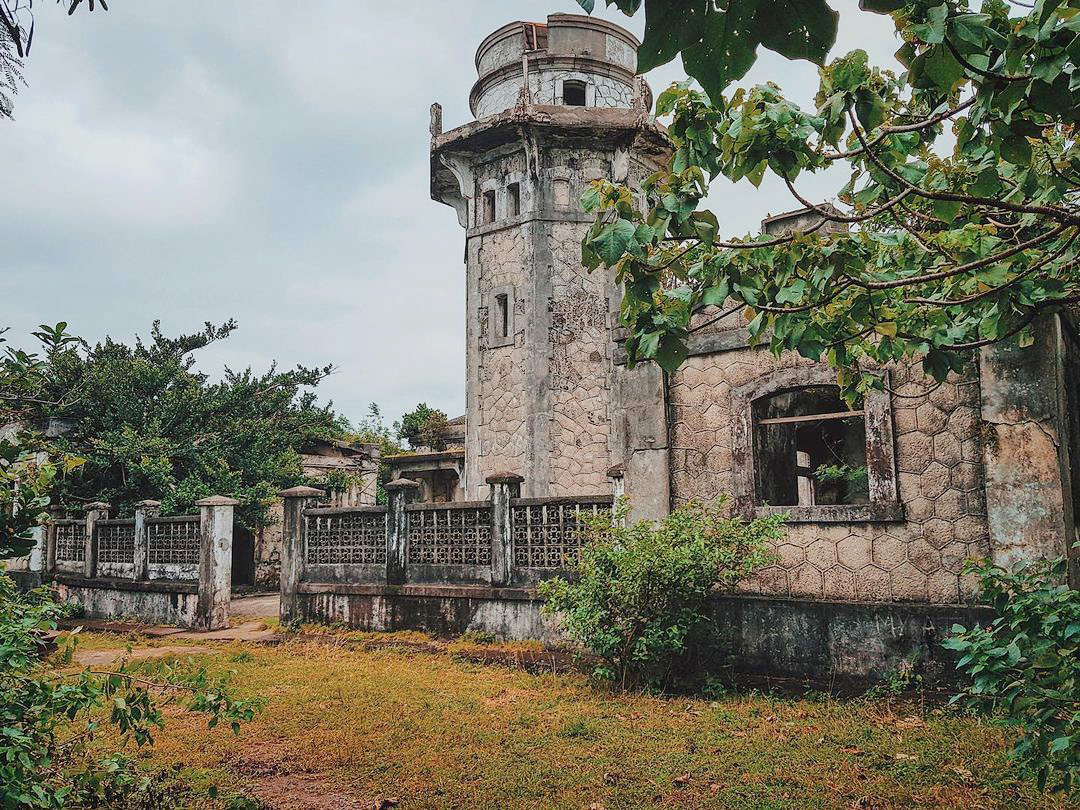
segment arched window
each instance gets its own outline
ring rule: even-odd
[[[587,87],[586,82],[578,80],[567,80],[563,82],[563,95],[562,100],[564,105],[569,106],[586,106],[586,100],[587,96],[586,89]]]

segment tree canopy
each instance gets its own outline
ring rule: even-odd
[[[671,164],[644,183],[645,207],[625,188],[597,181],[582,201],[598,218],[582,244],[586,267],[611,266],[626,288],[620,316],[632,332],[626,347],[631,360],[654,359],[669,371],[684,362],[691,333],[741,312],[753,339],[833,365],[849,398],[875,381],[861,370],[868,364],[919,356],[927,373],[940,380],[963,364],[970,350],[1018,335],[1024,344],[1040,314],[1067,306],[1077,297],[1078,184],[1080,171],[1075,129],[1080,110],[1080,1],[1041,0],[1018,13],[1001,0],[986,0],[978,10],[959,0],[863,0],[862,9],[891,15],[901,42],[898,71],[872,66],[860,49],[825,63],[835,32],[836,14],[819,0],[793,0],[783,3],[646,0],[646,34],[639,67],[643,70],[682,54],[685,68],[706,92],[687,82],[672,86],[658,97],[657,115],[667,116],[675,151]],[[716,180],[760,182],[767,172],[782,179],[796,204],[814,210],[820,223],[790,234],[722,236],[719,219],[701,204]],[[731,84],[748,70],[759,46],[820,64],[816,109],[806,110],[787,99],[776,83],[732,89]],[[848,181],[836,192],[841,208],[819,205],[799,192],[799,179],[837,165],[846,166]],[[632,14],[641,0],[607,0]]]
[[[104,499],[122,512],[146,498],[161,500],[165,513],[190,512],[197,500],[213,494],[228,494],[242,501],[238,513],[245,525],[256,526],[266,520],[266,508],[280,489],[303,481],[299,448],[315,439],[338,438],[347,426],[329,407],[317,404],[314,387],[331,372],[331,367],[279,370],[274,366],[262,373],[227,369],[216,383],[194,368],[198,351],[231,335],[237,325],[232,320],[218,327],[208,323],[200,333],[167,337],[155,321],[149,340],[127,345],[109,338],[95,345],[71,340],[50,349],[43,359],[34,399],[19,416],[24,423],[41,427],[50,423],[66,432],[50,440],[53,451],[85,459],[78,469],[56,480],[56,498],[69,505]]]
[[[35,27],[34,18],[34,0],[0,0],[0,118],[12,118],[13,97],[25,82],[22,72],[22,60],[29,54],[34,38]],[[69,16],[85,4],[91,12],[97,8],[108,10],[106,0],[55,0],[58,4],[67,5]]]

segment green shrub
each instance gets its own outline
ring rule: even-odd
[[[228,676],[212,677],[205,669],[163,661],[129,664],[123,661],[114,667],[76,672],[55,667],[53,661],[43,660],[42,634],[54,630],[67,609],[45,588],[26,594],[18,593],[12,580],[0,571],[0,808],[50,808],[101,806],[118,808],[167,807],[168,782],[142,772],[132,757],[122,753],[127,748],[153,745],[155,734],[164,727],[163,705],[168,702],[206,716],[211,728],[221,722],[236,731],[262,706],[262,701],[236,698]],[[107,738],[100,747],[93,744],[99,735]]]
[[[1050,563],[1029,564],[1010,571],[986,564],[969,567],[981,576],[981,601],[991,605],[996,616],[989,627],[955,625],[944,646],[961,654],[957,667],[973,680],[954,699],[992,715],[1020,732],[1012,753],[1016,761],[1035,772],[1041,789],[1049,784],[1057,790],[1078,791],[1080,776],[1080,591],[1070,589],[1065,583],[1065,562],[1061,560]]]
[[[729,516],[722,502],[707,504],[692,502],[657,522],[642,521],[626,526],[627,505],[622,501],[611,515],[591,520],[586,541],[573,579],[556,578],[541,584],[540,591],[547,600],[545,612],[562,614],[566,632],[603,661],[594,674],[613,681],[622,689],[638,686],[660,688],[670,685],[675,665],[711,627],[709,598],[717,588],[728,588],[774,560],[769,547],[782,537],[783,516],[773,516],[748,522]]]

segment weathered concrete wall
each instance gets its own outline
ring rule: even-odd
[[[198,602],[198,583],[187,583],[158,581],[153,583],[116,580],[62,577],[55,580],[61,600],[80,604],[87,618],[116,619],[136,619],[140,622],[187,626],[195,624]]]
[[[283,506],[280,501],[276,501],[269,509],[269,522],[255,533],[255,586],[275,588],[279,585],[281,566],[282,532]]]
[[[961,572],[966,557],[985,557],[989,549],[984,497],[978,382],[975,374],[936,387],[916,368],[902,366],[892,369],[892,403],[900,500],[907,520],[897,523],[792,523],[785,528],[787,538],[777,549],[781,563],[764,570],[744,587],[748,592],[789,597],[874,601],[908,601],[954,604],[970,600],[976,583]],[[730,350],[692,356],[669,380],[672,492],[675,505],[693,498],[712,499],[732,492],[732,451],[732,390],[778,369],[812,364],[792,353],[777,359],[764,349],[737,348],[745,343],[733,329]]]
[[[1061,323],[1055,316],[1042,323],[1035,345],[1020,349],[1015,340],[983,349],[979,360],[982,383],[982,413],[987,426],[987,500],[991,539],[990,549],[993,562],[1008,567],[1023,560],[1050,559],[1067,556],[1066,538],[1072,536],[1072,512],[1068,481],[1068,431],[1063,397]]]
[[[910,667],[929,685],[955,681],[954,657],[940,646],[954,624],[969,626],[991,620],[990,612],[980,607],[888,604],[745,597],[721,597],[715,601],[716,645],[711,657],[716,661],[730,655],[736,671],[759,675],[786,675],[817,680],[877,681]]]
[[[873,682],[912,665],[929,683],[951,681],[953,671],[952,658],[940,645],[954,623],[968,625],[989,620],[988,610],[975,607],[832,602],[725,595],[714,600],[716,635],[697,651],[702,668],[727,669],[754,675]],[[445,638],[472,632],[490,634],[502,641],[534,640],[549,644],[566,643],[558,619],[541,614],[542,601],[525,589],[431,586],[390,587],[301,583],[297,603],[304,622],[340,623],[366,631],[420,630]]]
[[[456,636],[469,631],[494,635],[499,641],[535,640],[557,644],[561,639],[557,622],[540,614],[540,603],[534,593],[520,589],[503,588],[428,586],[408,585],[395,588],[374,586],[345,586],[302,582],[297,599],[300,615],[308,622],[336,622],[368,631],[389,632],[409,629],[426,631],[438,636]]]

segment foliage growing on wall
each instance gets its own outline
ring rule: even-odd
[[[398,438],[405,439],[412,449],[427,447],[436,452],[446,450],[446,432],[448,428],[448,416],[441,410],[431,408],[424,403],[420,403],[413,411],[405,414],[397,425],[398,431]]]
[[[999,719],[1020,732],[1012,754],[1017,761],[1037,774],[1040,787],[1048,785],[1065,791],[1080,792],[1080,592],[1065,585],[1066,563],[1063,559],[1052,563],[1033,564],[1010,571],[990,565],[971,566],[981,579],[980,601],[991,605],[996,616],[988,627],[952,627],[953,635],[943,644],[961,655],[957,666],[970,680],[963,693],[953,699]]]
[[[612,514],[592,519],[574,580],[558,578],[542,583],[539,590],[546,599],[545,612],[561,614],[566,632],[603,661],[595,673],[622,688],[670,686],[680,659],[707,635],[712,624],[709,602],[716,588],[729,589],[774,559],[770,548],[782,538],[782,514],[747,522],[730,516],[723,503],[690,502],[657,522],[645,521],[624,525],[628,507],[624,500]]]
[[[987,0],[977,12],[963,0],[863,0],[863,8],[892,14],[900,42],[901,73],[870,66],[865,52],[856,50],[821,67],[816,110],[802,110],[773,83],[728,91],[728,85],[748,68],[757,45],[821,62],[831,40],[833,14],[821,1],[650,2],[643,68],[681,54],[688,72],[705,86],[708,96],[687,82],[673,86],[658,98],[657,113],[668,117],[676,150],[670,165],[643,184],[649,206],[643,211],[626,188],[597,181],[582,201],[598,218],[582,244],[585,265],[613,267],[626,289],[620,316],[632,332],[626,347],[631,360],[654,359],[669,371],[682,365],[691,334],[724,316],[742,315],[753,339],[833,365],[849,397],[877,383],[861,365],[919,356],[927,373],[939,380],[960,367],[970,350],[1018,335],[1022,345],[1030,342],[1033,321],[1080,296],[1078,273],[1080,153],[1072,131],[1080,117],[1080,71],[1076,71],[1080,2],[1038,2],[1022,15],[1000,0]],[[785,182],[797,204],[813,209],[823,223],[789,235],[721,238],[719,220],[700,205],[717,178],[759,184],[767,172]],[[798,191],[800,178],[839,165],[848,168],[849,181],[836,193],[845,211],[816,205]],[[632,14],[641,0],[609,0]],[[737,69],[721,67],[735,54]]]
[[[108,338],[96,345],[72,341],[49,353],[41,371],[41,392],[24,417],[37,425],[60,419],[72,429],[52,442],[58,451],[86,458],[78,471],[57,478],[57,496],[70,506],[103,499],[124,513],[146,498],[161,499],[165,513],[190,512],[197,500],[213,494],[228,494],[242,501],[237,513],[246,526],[257,527],[266,519],[267,507],[280,489],[302,482],[300,447],[311,440],[336,438],[342,433],[339,417],[316,401],[313,388],[332,371],[330,367],[279,370],[274,366],[262,373],[226,369],[219,383],[194,368],[198,351],[231,335],[237,326],[232,320],[220,326],[207,325],[200,333],[167,337],[154,322],[149,342],[138,339],[130,346]]]
[[[345,438],[350,441],[378,445],[382,459],[390,456],[402,454],[405,450],[397,437],[398,426],[390,427],[386,423],[379,406],[371,402],[367,416],[355,425],[347,425]],[[377,504],[386,504],[388,500],[385,485],[390,480],[391,470],[385,460],[380,460],[377,485]]]

